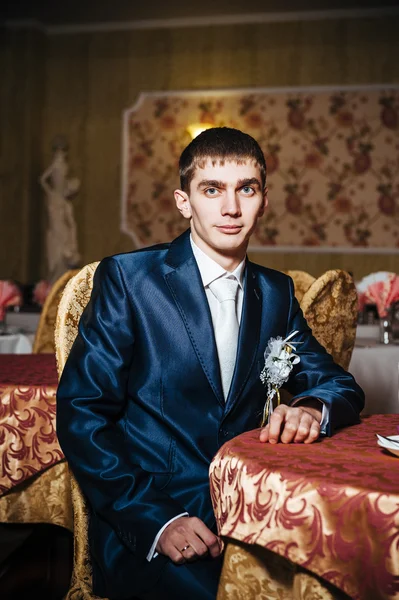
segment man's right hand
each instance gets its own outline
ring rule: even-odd
[[[184,516],[175,520],[164,530],[159,539],[156,547],[156,551],[167,556],[176,564],[181,564],[187,561],[193,561],[209,554],[213,558],[218,557],[222,551],[222,540],[217,536],[197,517],[190,517]]]

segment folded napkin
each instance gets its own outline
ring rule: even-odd
[[[44,280],[40,280],[35,286],[33,292],[33,299],[36,304],[43,306],[46,299],[52,286],[51,282]]]
[[[399,299],[399,276],[395,273],[391,272],[379,271],[366,276],[360,281],[356,283],[356,287],[358,295],[358,307],[360,311],[363,310],[364,306],[368,303],[376,305],[378,314],[380,318],[386,317],[391,304]]]
[[[8,280],[0,280],[0,321],[4,321],[6,309],[9,306],[20,306],[22,303],[22,295],[21,291],[18,286],[14,283]]]

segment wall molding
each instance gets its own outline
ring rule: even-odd
[[[34,19],[20,19],[16,20],[9,20],[5,21],[5,28],[11,30],[21,30],[28,29],[37,30],[42,32],[48,34],[48,27],[44,24],[38,20]]]
[[[399,16],[399,7],[383,6],[376,8],[331,9],[327,10],[252,13],[163,19],[155,19],[90,23],[82,23],[59,25],[47,25],[33,19],[23,20],[9,20],[5,22],[6,28],[15,30],[29,28],[39,29],[49,35],[63,35],[70,34],[138,30],[169,29],[197,27],[222,26],[269,23],[308,21],[361,19]]]
[[[125,120],[128,119],[130,112],[138,109],[144,102],[148,98],[183,96],[194,97],[199,95],[217,97],[224,97],[230,95],[236,95],[237,93],[254,94],[280,93],[283,94],[289,92],[307,92],[312,93],[342,91],[346,92],[375,90],[374,91],[389,89],[399,90],[399,83],[381,83],[342,85],[338,84],[297,86],[268,87],[266,86],[250,87],[218,88],[199,89],[162,90],[141,91],[133,104],[122,111],[123,126],[125,126]]]
[[[274,254],[288,253],[289,254],[315,254],[342,254],[393,255],[399,255],[399,248],[395,248],[363,247],[365,246],[360,247],[310,246],[254,246],[248,245],[248,252],[254,252]]]

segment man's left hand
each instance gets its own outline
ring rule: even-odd
[[[275,408],[270,418],[269,422],[261,431],[259,440],[262,442],[268,442],[272,444],[280,442],[285,443],[311,443],[317,440],[320,434],[320,424],[322,413],[321,409],[305,406],[298,406],[292,407],[282,404]]]

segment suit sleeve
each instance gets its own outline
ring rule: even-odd
[[[360,413],[364,406],[364,393],[351,374],[335,363],[332,357],[314,337],[304,317],[294,293],[293,281],[289,278],[291,303],[288,322],[287,335],[294,331],[299,331],[291,341],[296,348],[296,353],[300,358],[300,362],[295,366],[285,387],[293,396],[291,404],[303,396],[312,396],[320,399],[325,405],[329,414],[329,419],[326,431],[327,435],[332,435],[334,429],[353,424],[358,423]]]
[[[80,319],[79,331],[68,358],[57,390],[57,433],[60,444],[69,464],[93,511],[110,524],[131,551],[146,556],[157,533],[164,524],[179,514],[185,512],[185,508],[165,493],[155,487],[152,475],[141,468],[132,456],[128,455],[124,441],[124,417],[129,370],[134,354],[134,334],[132,310],[118,262],[111,257],[101,262],[96,271],[91,299]]]

